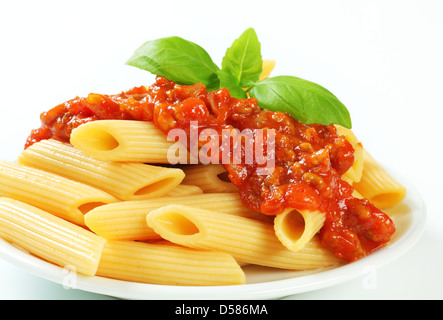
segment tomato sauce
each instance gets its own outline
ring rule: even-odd
[[[208,92],[203,84],[182,86],[158,76],[156,82],[149,87],[140,86],[116,95],[89,94],[86,98],[76,98],[63,103],[41,115],[41,127],[32,131],[26,143],[25,148],[40,140],[53,138],[68,143],[71,131],[83,123],[100,119],[118,119],[152,121],[165,135],[172,129],[181,128],[189,134],[191,121],[197,121],[199,131],[210,128],[220,133],[225,129],[251,130],[251,131],[275,129],[275,160],[272,173],[265,175],[256,173],[260,165],[256,163],[224,164],[232,183],[239,187],[241,199],[250,210],[269,215],[277,215],[287,207],[310,210],[320,210],[326,213],[326,220],[320,232],[320,238],[323,245],[331,250],[339,257],[352,262],[387,244],[395,230],[392,220],[385,214],[365,199],[357,199],[352,196],[353,187],[340,178],[354,163],[354,148],[343,136],[339,136],[334,125],[304,124],[284,113],[260,109],[255,98],[241,99],[232,98],[227,89]]]

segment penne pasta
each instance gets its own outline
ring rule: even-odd
[[[175,142],[167,141],[167,136],[162,133],[152,122],[127,120],[99,120],[86,123],[80,126],[72,131],[70,141],[72,145],[86,154],[97,159],[110,161],[125,162],[162,163],[169,163],[168,158],[168,152],[173,152],[171,147]]]
[[[162,196],[176,188],[184,178],[184,172],[178,168],[173,168],[156,166],[139,163],[122,163],[98,160],[85,154],[68,144],[53,140],[44,140],[34,144],[22,152],[18,158],[18,162],[24,165],[51,172],[92,186],[101,189],[122,200],[138,200]]]
[[[204,208],[235,215],[264,218],[268,217],[250,212],[242,203],[238,194],[225,193],[215,194],[200,194],[178,197],[165,197],[154,199],[135,201],[129,201],[119,202],[96,208],[85,215],[85,223],[90,229],[99,235],[107,239],[118,240],[140,240],[157,239],[161,237],[151,228],[146,224],[146,215],[154,210],[170,204],[181,204],[189,206]]]
[[[190,195],[201,194],[203,193],[203,191],[200,187],[191,185],[187,185],[181,184],[169,192],[166,196],[171,197],[177,197]]]
[[[346,128],[336,124],[337,132],[338,134],[343,136],[350,142],[354,149],[354,162],[350,169],[342,176],[345,178],[351,182],[351,183],[360,181],[362,176],[364,163],[363,152],[363,147],[362,145],[355,135],[352,130]]]
[[[238,188],[228,180],[230,179],[227,176],[227,172],[224,167],[220,164],[209,164],[207,165],[197,165],[188,167],[183,169],[186,176],[183,181],[183,184],[188,185],[195,185],[201,188],[204,192],[208,193],[229,192],[238,192]]]
[[[205,286],[222,285],[236,285],[245,283],[245,274],[233,257],[225,253],[219,252],[201,251],[169,244],[155,244],[127,241],[108,241],[105,246],[97,273],[100,276],[128,281],[156,284],[171,285]]]
[[[295,209],[289,208],[284,210],[281,214],[277,215],[274,220],[274,230],[277,237],[280,241],[288,250],[295,251],[299,250],[305,246],[317,233],[323,226],[325,219],[325,213],[318,211],[297,210]]]
[[[259,78],[259,81],[261,81],[269,77],[271,73],[275,66],[276,62],[275,60],[263,60],[262,67],[262,72]]]
[[[101,190],[79,182],[71,180],[61,176],[38,169],[7,161],[0,161],[0,196],[8,197],[16,199],[37,207],[64,219],[80,225],[84,225],[84,215],[92,209],[101,205],[119,201],[115,197]]]
[[[291,251],[284,247],[275,235],[273,225],[243,217],[181,205],[169,205],[153,211],[146,218],[147,224],[165,239],[177,244],[192,248],[210,250],[219,250],[231,254],[237,261],[270,267],[295,270],[303,270],[329,266],[339,263],[340,259],[336,257],[328,250],[321,246],[318,239],[314,238],[297,252]]]
[[[92,276],[96,274],[103,248],[106,241],[102,238],[91,232],[83,228],[37,208],[16,200],[4,197],[0,199],[0,237],[28,251],[34,255],[62,267],[68,267],[81,274]]]
[[[381,209],[391,208],[403,200],[406,195],[406,189],[396,180],[377,162],[373,158],[367,151],[364,151],[364,165],[362,178],[359,182],[354,184],[355,189],[364,197],[373,203],[377,207]]]

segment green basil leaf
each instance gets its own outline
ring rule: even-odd
[[[160,75],[179,84],[189,85],[201,82],[207,86],[213,88],[217,88],[219,84],[217,73],[219,70],[218,66],[214,63],[208,53],[201,47],[194,43],[179,37],[174,36],[148,41],[138,48],[126,64],[148,71],[155,75]]]
[[[239,83],[240,87],[244,88],[253,86],[255,83],[254,81],[248,80],[244,80]]]
[[[242,87],[237,84],[233,75],[229,73],[225,72],[221,70],[221,71],[218,72],[218,76],[220,80],[220,88],[224,88],[228,89],[231,96],[240,99],[246,99],[247,97],[246,93],[243,89]]]
[[[315,83],[299,78],[291,76],[278,76],[262,80],[250,89],[249,94],[257,99],[259,106],[274,111],[280,111],[288,113],[298,120],[307,123],[318,123],[326,125],[333,124],[338,124],[348,128],[352,127],[350,116],[346,107],[340,102],[338,98],[325,88]]]
[[[249,28],[237,39],[233,42],[232,46],[228,48],[222,61],[222,69],[224,72],[232,74],[237,84],[239,84],[244,81],[248,81],[257,82],[262,71],[262,65],[261,46],[256,33],[253,28]]]

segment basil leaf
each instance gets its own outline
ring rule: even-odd
[[[348,128],[352,127],[350,116],[348,111],[335,95],[323,87],[315,83],[299,78],[291,76],[278,76],[262,80],[254,85],[249,91],[250,96],[255,97],[260,107],[268,109],[272,111],[280,111],[288,113],[298,120],[307,123],[318,123],[326,125],[333,124],[338,124]]]
[[[218,76],[220,80],[220,88],[224,88],[228,89],[231,96],[232,97],[240,99],[246,99],[247,97],[246,93],[241,86],[237,84],[235,79],[233,75],[229,73],[223,71],[219,71]]]
[[[249,28],[237,39],[233,42],[232,46],[228,48],[222,61],[222,71],[233,75],[237,85],[244,81],[248,81],[257,82],[262,71],[262,65],[261,46],[256,33],[253,28]]]
[[[217,73],[219,70],[218,66],[214,63],[208,53],[201,47],[194,43],[179,37],[174,36],[148,41],[138,48],[130,59],[125,63],[150,72],[155,75],[160,75],[179,84],[189,85],[201,82],[211,88],[217,88],[219,84]]]
[[[240,87],[244,88],[253,86],[256,83],[250,80],[245,80],[243,81],[242,81],[239,83]]]

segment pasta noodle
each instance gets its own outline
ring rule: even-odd
[[[197,165],[186,168],[184,170],[186,176],[183,181],[183,184],[188,185],[195,185],[201,188],[204,192],[208,193],[227,192],[238,192],[238,188],[228,180],[230,179],[227,176],[227,172],[221,164],[210,164],[206,165]]]
[[[0,195],[22,201],[77,224],[84,225],[84,214],[92,209],[101,205],[118,201],[115,197],[101,190],[82,183],[77,182],[58,175],[12,162],[4,161],[0,161]]]
[[[173,245],[143,243],[130,241],[108,241],[105,245],[99,267],[96,275],[130,281],[156,284],[201,286],[218,285],[236,285],[245,283],[245,274],[236,261],[230,255],[220,252],[200,251]]]
[[[295,270],[303,270],[329,266],[339,263],[340,259],[336,257],[329,251],[321,246],[317,238],[313,239],[297,252],[291,251],[284,247],[275,235],[273,225],[243,217],[181,205],[169,205],[153,211],[146,218],[147,224],[166,240],[191,248],[210,250],[218,250],[229,253],[238,261],[270,267]],[[237,232],[240,225],[242,232]]]
[[[98,267],[103,247],[106,241],[104,239],[85,229],[37,208],[13,199],[2,197],[0,200],[0,236],[7,241],[31,252],[35,255],[54,264],[64,267],[74,268],[74,271],[89,276],[95,275]]]
[[[276,62],[275,60],[263,60],[262,68],[262,72],[259,78],[259,81],[261,81],[269,77],[271,73],[275,66]]]
[[[168,152],[172,152],[174,142],[168,141],[166,136],[151,122],[143,121],[121,120],[98,120],[86,123],[73,130],[71,136],[70,141],[73,146],[96,159],[112,161],[125,162],[164,163],[169,163],[168,158]]]
[[[274,229],[277,237],[285,247],[292,251],[297,251],[304,247],[317,233],[322,227],[325,220],[325,213],[318,211],[297,210],[290,208],[284,210],[281,214],[277,215],[274,220]]]
[[[187,185],[181,184],[169,192],[166,196],[173,197],[177,197],[190,195],[201,194],[203,193],[203,191],[200,187],[191,185]]]
[[[261,217],[262,215],[255,214],[249,211],[243,204],[240,199],[238,194],[223,193],[215,194],[200,194],[178,197],[163,197],[155,199],[119,202],[99,207],[91,211],[85,215],[85,223],[90,229],[99,235],[107,239],[120,240],[140,240],[157,239],[161,237],[151,228],[146,224],[146,215],[154,210],[170,204],[181,204],[196,207],[209,209],[236,215],[252,217]]]
[[[363,150],[363,146],[352,131],[352,130],[346,128],[336,124],[337,132],[338,134],[343,136],[350,142],[354,149],[354,162],[350,169],[342,176],[348,180],[351,184],[355,182],[359,182],[362,176],[364,163]]]
[[[171,191],[180,184],[184,177],[184,173],[181,169],[156,166],[139,163],[121,163],[98,160],[85,154],[68,144],[53,140],[44,140],[34,144],[22,152],[18,159],[19,163],[29,166],[48,171],[92,186],[101,189],[122,200],[138,200],[162,196]]]
[[[364,165],[362,177],[359,182],[354,184],[354,186],[359,193],[373,203],[377,207],[381,209],[389,208],[394,206],[403,200],[406,195],[406,189],[396,180],[377,162],[373,158],[367,151],[364,151]]]

